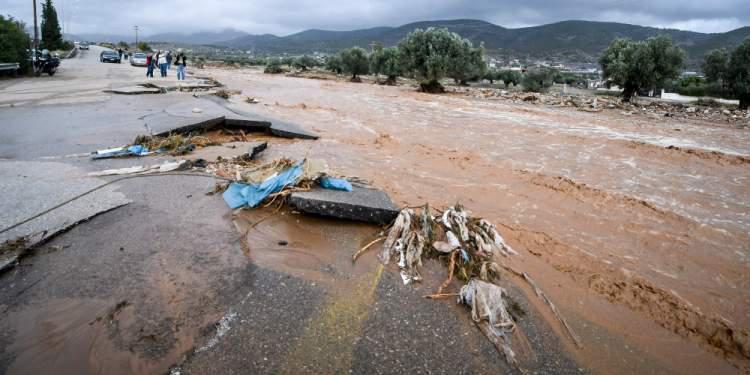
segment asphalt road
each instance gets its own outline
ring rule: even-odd
[[[472,324],[467,311],[450,300],[434,301],[424,299],[443,279],[446,273],[438,265],[428,265],[428,279],[422,287],[404,287],[393,268],[380,268],[372,256],[353,266],[348,257],[378,231],[373,227],[284,215],[258,227],[258,234],[249,238],[250,255],[243,251],[231,212],[219,196],[206,196],[216,181],[206,178],[169,176],[122,181],[115,186],[133,203],[99,215],[50,240],[12,271],[0,275],[0,373],[15,374],[40,373],[115,374],[176,372],[185,373],[498,373],[512,371],[493,347]],[[144,130],[143,117],[187,101],[202,103],[187,93],[119,97],[101,91],[144,81],[146,69],[98,62],[98,46],[64,62],[55,76],[0,81],[0,163],[19,163],[17,178],[24,179],[24,168],[55,168],[56,162],[71,166],[79,174],[104,169],[162,162],[161,158],[90,161],[87,157],[68,156],[128,142]],[[572,373],[581,371],[546,324],[513,285],[507,285],[523,313],[517,316],[529,350],[523,367],[543,373]],[[39,199],[52,206],[60,199],[53,193]],[[26,181],[30,184],[46,183],[52,193],[61,182]]]

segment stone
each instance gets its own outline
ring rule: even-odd
[[[310,191],[292,193],[289,198],[290,205],[299,211],[304,213],[347,220],[364,222],[382,225],[391,223],[399,213],[399,209],[385,192],[376,189],[354,186],[353,191],[349,192],[315,188]]]

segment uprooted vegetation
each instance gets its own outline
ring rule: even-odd
[[[426,205],[415,209],[406,208],[401,211],[388,230],[382,249],[378,256],[382,263],[388,264],[392,257],[396,257],[402,280],[405,285],[423,280],[420,274],[423,259],[435,258],[448,267],[448,276],[435,293],[425,297],[434,299],[446,297],[458,297],[458,302],[470,308],[473,321],[510,365],[524,371],[513,350],[511,339],[517,327],[512,311],[514,302],[509,299],[507,291],[494,283],[502,272],[518,277],[531,285],[536,295],[547,305],[576,345],[581,346],[580,341],[552,302],[528,274],[503,264],[498,258],[519,255],[504,240],[494,225],[484,219],[472,217],[460,204],[441,211]],[[454,277],[465,283],[457,293],[444,293],[445,289],[449,287]],[[353,255],[354,260],[370,247],[371,243]]]

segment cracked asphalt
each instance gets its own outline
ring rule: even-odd
[[[114,189],[133,203],[95,216],[43,244],[13,270],[0,275],[0,373],[15,374],[59,373],[156,374],[171,372],[202,374],[267,373],[501,373],[514,372],[471,322],[467,311],[452,300],[433,301],[422,298],[445,278],[445,271],[437,265],[427,265],[432,275],[421,287],[404,287],[394,269],[379,267],[372,254],[360,265],[352,265],[348,258],[377,227],[286,215],[266,225],[249,244],[258,254],[244,255],[234,215],[219,196],[205,195],[216,183],[212,178],[164,176],[117,182]],[[98,63],[99,49],[93,47],[73,60],[66,60],[56,76],[0,82],[0,164],[13,162],[17,169],[40,168],[34,172],[44,174],[44,161],[66,164],[82,173],[141,164],[155,164],[170,158],[92,160],[80,155],[99,148],[125,144],[144,131],[143,117],[187,101],[202,103],[187,93],[133,96],[104,95],[101,90],[142,80],[143,68]],[[582,373],[553,331],[516,288],[509,284],[510,293],[526,313],[517,317],[533,354],[523,367],[537,373]],[[308,232],[319,233],[327,242],[304,243],[311,237],[277,229],[285,225],[299,225]],[[297,241],[318,259],[314,263],[295,250]],[[39,197],[51,205],[59,201],[58,195]],[[51,191],[59,181],[46,181]],[[288,248],[278,244],[281,239],[291,244]]]

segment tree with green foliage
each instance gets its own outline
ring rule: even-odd
[[[627,39],[615,39],[603,53],[599,60],[603,73],[604,79],[623,88],[622,96],[624,101],[629,101],[633,95],[642,89],[655,89],[665,84],[667,80],[675,79],[679,76],[685,60],[685,52],[680,48],[674,45],[671,39],[665,36],[661,36],[637,42]]]
[[[325,69],[334,73],[338,74],[342,74],[343,72],[343,68],[341,59],[340,55],[336,54],[338,55],[332,55],[327,57],[325,67]]]
[[[128,43],[124,41],[119,41],[117,45],[118,47],[123,49],[127,49],[129,48],[129,44]]]
[[[413,77],[419,81],[421,91],[425,92],[436,93],[444,92],[444,87],[439,83],[441,79],[450,76],[459,80],[468,77],[475,72],[476,65],[458,63],[476,62],[478,53],[474,51],[474,56],[465,56],[465,52],[469,50],[470,42],[466,44],[462,37],[443,28],[429,28],[426,30],[416,29],[399,42],[398,47],[400,52],[402,69],[407,76]],[[466,74],[468,70],[471,74]]]
[[[554,84],[554,79],[557,73],[554,69],[543,67],[529,69],[523,77],[522,82],[524,91],[529,92],[543,92],[545,91]]]
[[[139,50],[145,52],[152,52],[152,48],[145,42],[139,42],[136,47]]]
[[[502,70],[497,73],[496,79],[502,81],[507,89],[511,83],[515,86],[518,86],[521,82],[523,78],[522,74],[518,71],[506,70]]]
[[[269,58],[265,67],[264,72],[264,73],[271,74],[276,74],[283,73],[282,64],[282,60],[281,60],[277,58]]]
[[[750,38],[746,38],[740,46],[730,53],[725,50],[716,50],[709,52],[706,56],[702,67],[707,81],[713,83],[717,83],[721,85],[722,91],[730,96],[739,100],[739,109],[747,109],[750,104]]]
[[[290,56],[285,57],[281,58],[280,63],[281,65],[285,65],[291,67],[295,62],[295,58]]]
[[[722,49],[713,50],[706,54],[704,58],[704,61],[701,67],[705,76],[707,81],[723,83],[726,82],[726,76],[729,59],[729,54],[727,50],[722,48]]]
[[[55,50],[62,49],[63,45],[63,39],[56,11],[54,5],[52,4],[52,0],[47,0],[42,4],[41,27],[41,49]]]
[[[358,75],[368,74],[369,70],[369,59],[366,51],[359,47],[353,47],[355,48],[346,49],[340,52],[340,56],[342,67],[344,72],[352,75],[351,82],[362,82]]]
[[[303,71],[307,70],[318,65],[318,61],[314,58],[310,56],[306,55],[302,55],[304,56],[299,57],[294,60],[293,65],[294,67]]]
[[[6,18],[0,14],[0,62],[19,63],[22,72],[27,71],[30,66],[29,59],[28,49],[31,43],[29,36],[25,31],[25,24],[9,16]]]
[[[371,73],[379,75],[381,74],[388,77],[384,83],[388,85],[395,85],[397,81],[397,77],[401,75],[402,71],[400,61],[400,54],[398,48],[394,47],[384,48],[380,47],[375,49],[370,58],[370,69]]]
[[[750,105],[750,37],[747,37],[731,54],[729,61],[727,74],[728,88],[739,101],[739,109],[747,109]]]
[[[449,64],[449,68],[447,74],[448,77],[453,78],[456,83],[460,85],[467,85],[469,81],[474,81],[478,80],[484,76],[487,69],[484,59],[484,47],[474,48],[471,42],[464,38],[461,42],[453,45],[454,49],[450,55]]]

